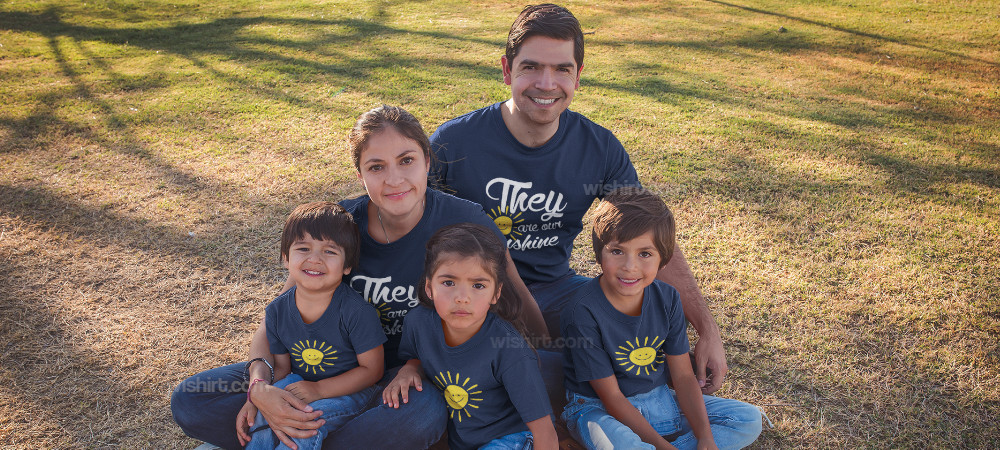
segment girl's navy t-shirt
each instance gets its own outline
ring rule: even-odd
[[[405,236],[388,244],[374,239],[368,234],[368,207],[370,199],[367,195],[339,202],[352,215],[359,228],[361,236],[359,267],[353,268],[345,278],[350,286],[375,307],[382,327],[388,340],[385,345],[386,369],[402,365],[406,361],[399,359],[397,353],[402,332],[403,319],[409,311],[418,305],[417,289],[422,275],[427,241],[439,229],[448,225],[467,222],[483,225],[495,231],[500,239],[504,238],[493,222],[484,212],[480,205],[431,189],[427,189],[424,213],[417,225]]]
[[[449,410],[449,447],[453,449],[474,449],[503,436],[528,430],[526,423],[550,415],[551,409],[539,369],[536,355],[510,323],[489,312],[479,332],[463,344],[453,347],[446,345],[440,316],[431,308],[421,307],[412,310],[407,317],[400,349],[400,357],[404,359],[419,359],[426,375],[444,396]]]

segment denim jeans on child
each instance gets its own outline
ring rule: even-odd
[[[587,397],[567,391],[568,403],[562,415],[572,436],[590,449],[635,448],[653,449],[652,445],[642,442],[638,435],[607,412],[599,399]],[[755,441],[761,432],[762,422],[761,412],[757,407],[740,401],[703,395],[714,440],[719,449],[740,449]],[[674,391],[665,385],[647,392],[627,398],[649,422],[661,436],[682,433],[671,443],[679,449],[696,449],[697,440],[688,422],[679,409]]]
[[[482,446],[478,450],[533,450],[533,437],[530,431],[521,432],[509,434],[493,440]]]
[[[322,411],[320,418],[325,421],[324,425],[317,429],[317,434],[308,438],[292,438],[299,450],[318,450],[322,448],[324,438],[330,433],[337,430],[356,416],[381,399],[376,396],[382,391],[374,385],[352,394],[336,397],[320,399],[309,403],[314,411]],[[252,439],[245,448],[249,450],[271,450],[276,448],[284,450],[289,448],[271,431],[263,415],[259,411],[250,432]],[[301,376],[294,374],[290,374],[283,379],[276,382],[274,386],[282,389],[292,384],[303,380]]]

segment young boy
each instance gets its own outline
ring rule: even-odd
[[[323,413],[320,417],[325,423],[312,438],[294,439],[299,449],[321,448],[323,439],[363,410],[367,404],[377,400],[378,389],[373,385],[382,377],[384,361],[382,345],[386,339],[375,308],[341,280],[358,264],[360,239],[357,225],[342,206],[329,202],[315,202],[298,206],[287,219],[281,238],[281,258],[295,287],[282,294],[265,308],[265,328],[274,362],[274,378],[282,380],[274,385],[284,389]],[[257,417],[247,435],[248,423],[237,423],[237,434],[248,449],[273,449],[278,441],[248,397],[255,385],[271,381],[254,379],[248,388],[247,417]]]
[[[672,214],[659,197],[641,188],[628,187],[611,192],[596,208],[593,221],[593,248],[603,273],[581,288],[574,303],[562,313],[561,330],[566,340],[564,365],[568,404],[562,415],[571,434],[589,448],[741,448],[753,442],[761,432],[761,413],[756,407],[742,402],[703,395],[691,366],[685,320],[677,290],[656,278],[657,272],[666,265],[673,253],[675,232]]]

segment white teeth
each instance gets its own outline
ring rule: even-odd
[[[548,99],[532,98],[533,101],[539,104],[546,105],[554,103],[556,99]]]

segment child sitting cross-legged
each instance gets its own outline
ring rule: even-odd
[[[375,308],[341,280],[359,261],[359,231],[351,215],[342,206],[329,202],[315,202],[301,205],[292,212],[286,221],[281,240],[281,258],[295,284],[265,308],[265,328],[274,363],[275,386],[290,392],[310,406],[312,411],[321,411],[323,424],[312,437],[292,439],[299,449],[320,449],[325,436],[334,431],[363,411],[368,404],[377,401],[378,390],[375,384],[383,375],[383,344],[386,339]],[[247,449],[273,449],[279,442],[261,414],[257,412],[249,396],[240,417],[255,418],[252,424],[237,420],[237,434]],[[270,381],[257,379],[250,384],[248,392],[257,384]],[[288,448],[282,442],[279,448]]]
[[[655,278],[672,256],[675,232],[672,214],[659,197],[641,188],[629,187],[611,192],[596,208],[593,220],[593,248],[603,273],[579,290],[575,301],[561,315],[561,331],[565,339],[564,366],[568,403],[562,415],[572,436],[589,448],[675,448],[688,449],[741,448],[753,442],[761,431],[761,413],[756,407],[739,401],[703,395],[691,367],[685,319],[678,292],[671,286]],[[666,384],[672,380],[673,390]]]

